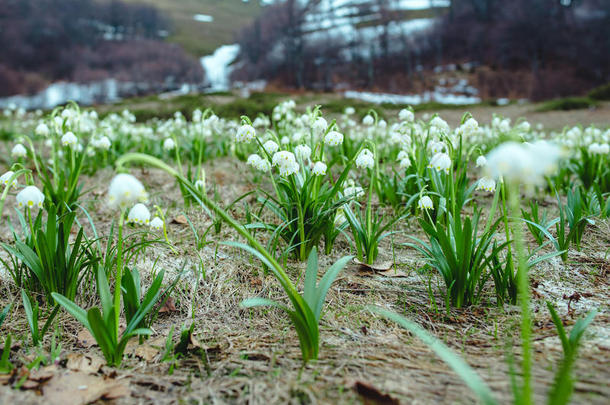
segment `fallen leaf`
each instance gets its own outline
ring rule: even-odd
[[[91,334],[88,329],[84,328],[78,333],[77,338],[77,343],[79,347],[85,348],[89,348],[97,345],[95,338]]]
[[[164,304],[159,311],[159,313],[177,312],[177,308],[176,308],[174,299],[172,297],[168,297]]]
[[[368,270],[376,272],[383,272],[389,270],[393,267],[393,263],[391,262],[385,262],[371,265],[360,261],[354,257],[353,262],[359,266],[361,270]]]
[[[102,398],[115,399],[120,397],[129,395],[129,390],[125,383],[110,379],[106,379],[102,377],[93,376],[83,372],[76,372],[68,371],[53,378],[41,388],[46,405],[83,405],[88,404]]]
[[[371,265],[365,263],[358,260],[354,258],[353,261],[358,267],[359,271],[369,275],[381,275],[385,277],[391,277],[395,278],[400,277],[407,277],[407,274],[403,271],[399,269],[393,269],[393,262],[385,262],[377,264]]]
[[[396,405],[400,402],[396,399],[391,397],[390,395],[381,393],[378,389],[369,384],[358,381],[354,384],[354,388],[359,395],[361,396],[362,400],[365,405]]]
[[[81,371],[87,373],[97,373],[99,370],[105,363],[104,359],[96,355],[92,354],[71,353],[67,355],[66,369],[67,368],[74,371]]]
[[[188,224],[188,222],[187,218],[183,215],[178,215],[178,216],[172,219],[171,222],[173,224],[179,224],[184,225]]]

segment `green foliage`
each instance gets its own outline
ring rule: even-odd
[[[32,339],[34,346],[38,346],[41,342],[43,338],[59,310],[59,306],[57,304],[40,331],[38,323],[39,319],[39,303],[34,299],[34,305],[32,305],[32,301],[26,290],[21,289],[22,300]]]
[[[543,103],[536,109],[537,112],[558,111],[565,111],[591,108],[597,106],[597,102],[591,98],[585,97],[569,97],[567,98],[563,98],[551,100]]]
[[[541,214],[540,212],[538,202],[534,200],[529,201],[530,211],[528,213],[525,209],[521,209],[522,216],[525,221],[530,232],[535,239],[538,245],[542,245],[545,239],[545,236],[542,230],[547,230],[556,223],[559,219],[550,220],[547,216],[547,212],[545,209]]]
[[[454,216],[448,213],[446,224],[439,222],[432,224],[422,219],[419,221],[422,229],[428,236],[429,244],[415,237],[410,237],[418,243],[406,245],[416,249],[424,255],[429,265],[437,270],[444,279],[448,295],[452,304],[458,308],[478,302],[483,286],[489,275],[486,271],[486,267],[491,264],[491,258],[507,246],[508,242],[492,245],[495,232],[501,220],[500,218],[495,222],[479,236],[478,234],[479,220],[481,211],[475,209],[472,219],[468,217],[463,221],[460,215]]]
[[[161,293],[160,289],[163,272],[157,277],[145,295],[142,303],[137,295],[139,291],[130,272],[125,278],[131,278],[132,282],[125,282],[129,289],[123,295],[125,312],[127,320],[127,326],[119,337],[116,312],[121,310],[114,306],[110,289],[106,275],[102,267],[98,266],[96,277],[97,283],[97,289],[101,303],[101,308],[95,307],[86,311],[64,296],[57,293],[52,294],[54,300],[73,316],[85,327],[91,332],[100,348],[109,366],[120,366],[125,348],[129,340],[135,336],[148,335],[152,334],[151,329],[139,327],[153,309]]]
[[[610,101],[610,82],[603,85],[597,87],[593,89],[588,93],[588,97],[595,100],[606,101]]]

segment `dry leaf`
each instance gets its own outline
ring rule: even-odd
[[[172,219],[171,222],[173,224],[179,224],[184,225],[188,224],[187,218],[183,215],[178,215],[178,216]]]
[[[354,388],[360,396],[362,400],[365,405],[398,405],[399,401],[396,399],[391,397],[390,395],[381,393],[378,389],[369,384],[358,381],[354,384]]]
[[[76,372],[68,371],[63,374],[54,377],[46,384],[41,388],[46,405],[83,405],[88,404],[102,398],[117,398],[123,396],[129,395],[128,387],[118,381],[90,375],[83,372]]]
[[[164,304],[159,311],[159,313],[177,312],[177,308],[176,308],[174,299],[172,297],[168,297]]]
[[[385,262],[377,264],[370,265],[360,261],[354,257],[353,262],[359,266],[361,270],[367,270],[375,272],[383,272],[389,270],[393,267],[393,262]]]
[[[75,371],[81,371],[87,373],[97,373],[99,370],[105,363],[104,359],[98,356],[91,354],[73,353],[67,354],[67,359],[66,368]]]
[[[135,355],[140,358],[149,362],[153,360],[159,353],[159,350],[147,344],[143,344],[145,345],[139,345],[135,350]]]
[[[89,348],[97,345],[95,338],[91,334],[88,329],[84,328],[78,333],[77,338],[77,342],[79,347],[85,348]]]

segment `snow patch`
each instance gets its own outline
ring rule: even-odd
[[[475,104],[482,102],[479,97],[455,94],[445,94],[438,91],[430,92],[426,92],[422,94],[404,95],[399,94],[381,93],[351,91],[347,91],[343,94],[347,98],[356,99],[372,103],[379,104],[383,103],[416,105],[433,101],[444,104],[462,105]]]
[[[202,22],[213,22],[214,20],[213,16],[209,15],[201,14],[195,14],[193,18],[194,18],[195,21]]]

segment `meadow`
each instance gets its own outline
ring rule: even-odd
[[[425,110],[402,106],[376,106],[344,99],[255,95],[243,100],[220,94],[204,98],[182,96],[172,100],[142,99],[93,110],[70,104],[45,113],[6,109],[0,122],[3,153],[0,181],[0,329],[0,396],[5,403],[273,403],[496,403],[603,404],[608,401],[610,225],[610,127],[605,103],[596,110],[566,112],[516,106],[473,106],[469,113],[459,109]],[[214,109],[199,107],[214,98]]]

